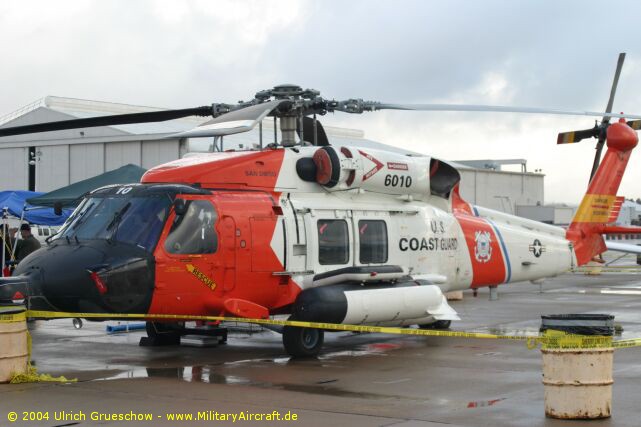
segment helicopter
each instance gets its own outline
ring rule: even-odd
[[[251,100],[186,109],[127,114],[0,128],[0,136],[78,128],[169,120],[194,115],[212,117],[198,127],[181,133],[179,137],[218,137],[261,128],[261,150],[229,151],[179,159],[147,170],[139,183],[102,187],[88,193],[58,233],[41,249],[29,255],[16,268],[13,276],[0,279],[0,301],[24,300],[31,310],[112,314],[114,319],[128,313],[186,316],[231,316],[249,319],[262,319],[285,314],[292,320],[363,325],[447,328],[458,316],[445,297],[445,292],[496,286],[514,282],[544,280],[596,259],[606,248],[603,233],[639,233],[640,227],[613,227],[610,218],[617,200],[616,194],[631,153],[638,141],[637,132],[641,117],[611,113],[611,102],[606,113],[472,105],[390,104],[354,99],[342,101],[323,98],[318,91],[293,85],[282,85],[258,92]],[[318,116],[335,112],[358,114],[382,110],[455,111],[486,111],[604,116],[596,129],[559,134],[559,143],[573,142],[595,135],[607,148],[570,227],[565,229],[473,205],[459,195],[460,174],[450,163],[430,156],[405,155],[384,150],[331,145]],[[322,350],[324,330],[285,325],[281,331],[285,351],[293,357],[314,357]],[[148,333],[173,339],[185,333],[182,322],[148,321]],[[269,116],[280,123],[281,141],[262,147],[262,121]]]

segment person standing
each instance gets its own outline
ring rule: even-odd
[[[31,228],[29,224],[25,223],[20,226],[20,230],[21,238],[17,241],[14,255],[15,255],[15,260],[19,262],[31,253],[35,251],[41,247],[40,242],[33,236],[31,232]]]

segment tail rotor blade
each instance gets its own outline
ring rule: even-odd
[[[627,123],[632,129],[636,130],[640,130],[641,128],[641,120],[636,120],[632,121],[628,121]]]
[[[558,134],[557,144],[561,144],[576,143],[584,139],[588,138],[597,137],[599,134],[599,129],[597,125],[594,128],[575,131],[565,132]]]
[[[612,111],[614,98],[615,97],[619,79],[622,69],[626,54],[625,52],[620,53],[618,58],[617,65],[609,99],[606,108],[606,112],[609,113]],[[608,122],[609,118],[604,116],[603,121]]]
[[[606,113],[610,113],[612,111],[613,103],[620,75],[626,54],[624,52],[619,54],[617,65],[609,99],[606,108]],[[606,131],[599,132],[599,138],[597,143],[595,156],[590,176],[590,181],[591,181],[598,168],[601,159],[601,155],[606,138]],[[611,116],[604,115],[601,125],[601,129],[605,130],[609,123]]]

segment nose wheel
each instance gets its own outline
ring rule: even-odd
[[[289,355],[296,358],[314,357],[318,355],[322,347],[324,340],[324,331],[319,329],[285,326],[282,335],[284,348]]]

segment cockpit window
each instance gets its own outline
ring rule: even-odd
[[[163,194],[141,197],[125,197],[121,196],[89,197],[82,202],[60,232],[54,239],[66,238],[73,240],[80,240],[103,239],[136,245],[150,252],[154,249],[169,211],[171,199]]]
[[[176,254],[210,254],[216,252],[218,240],[214,227],[217,216],[213,206],[210,202],[203,200],[188,200],[186,213],[183,215],[176,215],[165,243],[165,248],[169,253]]]

